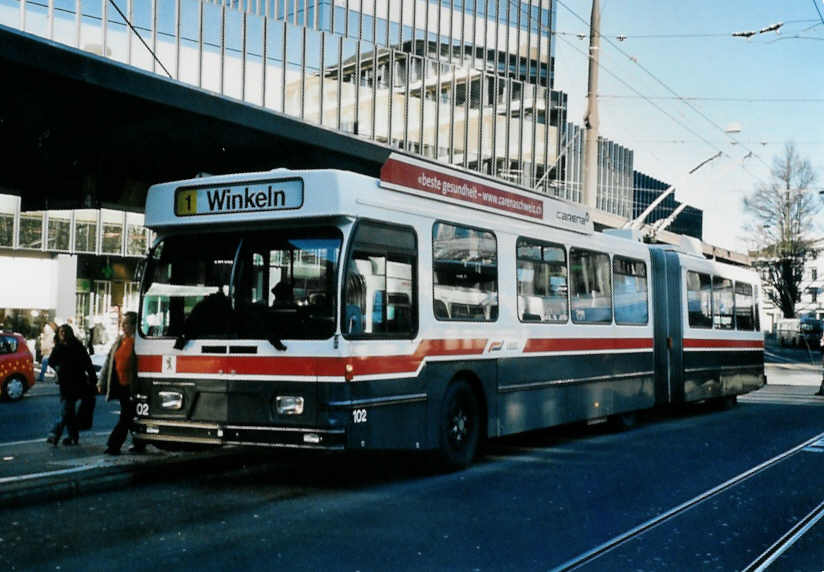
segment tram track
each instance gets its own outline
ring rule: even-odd
[[[775,466],[824,439],[824,433],[819,433],[813,437],[682,503],[571,559],[551,569],[551,572],[564,572],[574,570],[591,563],[617,548],[672,520],[693,508],[725,492],[764,471]],[[824,501],[803,518],[749,565],[745,570],[750,571],[763,570],[824,516]]]
[[[743,569],[742,572],[761,572],[765,570],[794,544],[799,539],[817,523],[824,515],[824,500],[817,507],[801,519],[756,559]]]

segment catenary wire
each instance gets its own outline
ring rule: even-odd
[[[767,167],[770,167],[763,158],[742,144],[734,137],[728,134],[725,129],[697,107],[682,97],[678,93],[639,62],[639,61],[617,45],[609,38],[601,34],[598,35],[602,38],[620,53],[636,65],[656,82],[696,113],[717,129],[727,135],[731,142],[742,146],[743,149],[750,153]],[[578,19],[589,26],[587,21],[568,6],[561,0],[557,0],[558,4],[563,7]],[[629,84],[621,80],[625,85],[629,86]],[[607,72],[614,77],[617,75]],[[652,103],[652,101],[645,98],[648,102]],[[634,92],[641,93],[632,88]],[[707,140],[703,137],[699,137],[705,141]],[[592,56],[586,54],[588,58]]]

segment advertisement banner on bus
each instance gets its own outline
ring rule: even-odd
[[[516,189],[509,190],[491,181],[486,181],[469,176],[457,176],[463,174],[411,158],[394,154],[382,166],[380,177],[382,186],[397,190],[423,192],[448,201],[454,201],[505,214],[541,221],[547,224],[581,232],[592,232],[592,222],[588,212],[580,207],[560,202],[556,205],[550,197],[531,196]]]

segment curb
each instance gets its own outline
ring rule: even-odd
[[[81,468],[70,474],[46,474],[23,481],[6,483],[0,491],[0,509],[33,505],[48,502],[65,500],[87,494],[103,492],[143,483],[161,482],[170,478],[191,473],[194,469],[198,469],[198,474],[242,467],[244,459],[251,458],[247,451],[240,449],[226,449],[212,452],[186,453],[176,457],[170,457],[138,463],[107,466],[102,467],[92,466],[86,469]]]

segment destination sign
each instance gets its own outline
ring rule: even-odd
[[[175,215],[186,216],[298,209],[303,205],[303,181],[299,179],[269,180],[229,184],[220,184],[180,188],[175,191]]]

